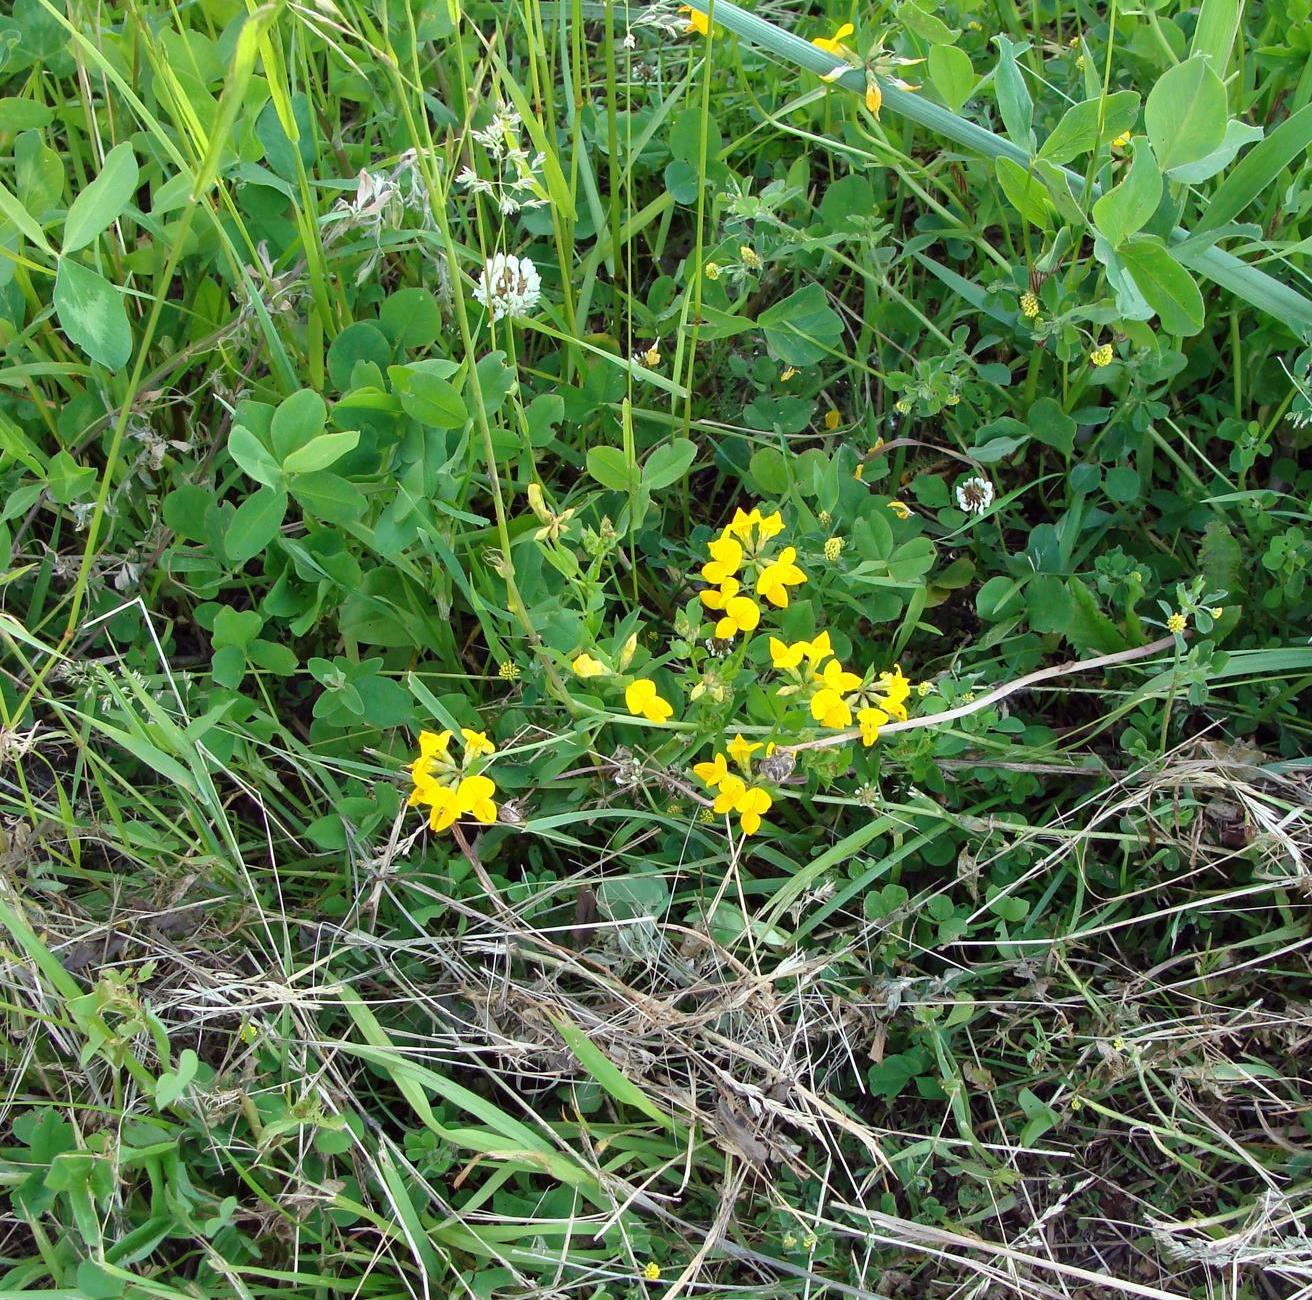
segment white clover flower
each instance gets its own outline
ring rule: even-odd
[[[491,311],[494,322],[506,316],[523,316],[531,313],[541,297],[541,281],[537,270],[530,258],[498,253],[488,261],[479,277],[474,293],[475,299]]]
[[[966,480],[957,487],[956,494],[959,507],[964,513],[981,515],[987,511],[994,501],[995,491],[993,484],[983,477],[973,477]]]

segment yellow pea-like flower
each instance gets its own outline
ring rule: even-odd
[[[492,797],[497,789],[492,779],[484,775],[475,775],[462,779],[454,794],[454,801],[459,814],[467,814],[484,824],[494,824],[497,818],[497,807]]]
[[[709,789],[716,790],[728,775],[726,756],[722,753],[716,752],[711,761],[704,761],[693,765],[693,772]]]
[[[473,730],[469,728],[462,728],[461,731],[464,742],[466,753],[472,757],[477,757],[494,754],[496,750],[494,743],[490,741],[485,732]]]
[[[585,679],[606,675],[610,672],[599,660],[586,653],[581,653],[571,662],[571,668],[577,677]]]
[[[654,723],[663,723],[673,715],[673,706],[660,696],[653,680],[646,678],[638,678],[626,688],[625,703],[631,715],[643,717]]]
[[[751,755],[763,747],[760,742],[747,742],[741,734],[737,734],[729,743],[727,747],[728,756],[741,767],[745,770],[749,769]]]

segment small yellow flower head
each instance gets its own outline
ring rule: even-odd
[[[916,685],[916,692],[919,698],[924,698],[930,693],[933,688],[933,683],[929,680],[923,680]]]
[[[832,564],[838,561],[844,549],[844,540],[840,535],[828,538],[824,545],[824,554],[826,561]]]
[[[642,364],[652,370],[661,364],[662,357],[659,346],[659,340],[657,340],[644,350],[640,350],[637,355]]]
[[[839,411],[835,408],[830,408],[826,413],[824,417],[824,425],[827,431],[833,431],[837,429],[841,421],[841,417]]]
[[[864,471],[864,462],[858,462],[853,473],[853,478],[859,481],[863,481]]]
[[[704,825],[712,824],[717,820],[716,815],[712,807],[702,807],[698,813],[698,822]]]
[[[711,761],[704,761],[693,765],[693,771],[697,778],[711,790],[716,790],[729,774],[725,754],[716,752]]]
[[[796,376],[798,372],[797,369],[791,366],[786,366],[780,373],[780,382],[787,382]]]
[[[913,405],[910,399],[906,398],[900,398],[894,404],[894,408],[898,413],[905,414],[910,413]]]
[[[1169,615],[1166,621],[1167,628],[1172,634],[1177,635],[1183,634],[1187,627],[1187,618],[1183,613],[1178,611]]]
[[[686,32],[690,33],[694,32],[704,36],[709,34],[709,20],[706,14],[686,5],[680,7],[679,12],[687,17]]]
[[[883,710],[874,706],[867,706],[860,709],[857,714],[857,720],[860,727],[863,744],[867,747],[873,746],[877,741],[881,728],[891,720],[888,714]]]
[[[832,37],[826,38],[813,38],[811,43],[822,50],[838,57],[843,57],[847,55],[848,51],[843,41],[854,33],[855,29],[851,23],[845,23],[838,28]]]
[[[906,702],[910,695],[911,684],[903,674],[899,664],[895,666],[892,672],[880,672],[876,685],[882,694],[881,706],[891,715],[901,721],[907,721]]]
[[[760,742],[749,742],[740,734],[736,734],[727,747],[728,757],[746,772],[750,772],[750,762],[752,754],[763,747]]]
[[[704,271],[705,278],[712,281],[718,280],[721,273],[721,269],[715,261],[709,261],[705,264]]]
[[[419,755],[408,765],[415,787],[408,805],[413,806],[426,802],[429,787],[437,781],[438,777],[455,768],[449,753],[450,731],[435,732],[421,731],[419,738]]]
[[[642,717],[653,723],[664,723],[672,716],[673,706],[659,695],[655,683],[649,678],[638,678],[628,686],[625,693],[625,703],[631,715]]]
[[[455,799],[459,814],[472,816],[479,822],[489,825],[495,823],[497,816],[497,808],[492,798],[496,788],[492,779],[484,774],[462,778],[455,792]]]
[[[822,509],[818,514],[817,518],[822,527],[828,527],[832,521],[832,517],[829,511]]]
[[[553,516],[546,505],[543,490],[539,483],[533,482],[528,485],[527,496],[530,507],[534,514],[541,523],[548,524],[552,522]]]
[[[1111,343],[1105,343],[1091,350],[1089,358],[1093,366],[1101,368],[1108,365],[1114,360],[1114,351]]]
[[[730,640],[740,633],[753,631],[760,622],[760,608],[753,599],[739,594],[741,585],[737,579],[727,578],[719,588],[710,588],[700,593],[700,599],[707,608],[721,612],[721,617],[715,626],[715,635],[722,640]]]
[[[867,81],[864,99],[867,108],[872,115],[878,117],[882,104],[882,91],[875,76],[867,71]]]
[[[755,269],[760,267],[761,263],[761,258],[750,245],[742,245],[739,250],[740,257],[744,265],[750,269]]]
[[[1224,613],[1224,607],[1212,607],[1208,612],[1213,619],[1220,619]]]
[[[1019,302],[1021,315],[1026,319],[1035,319],[1040,314],[1040,301],[1033,292],[1027,291],[1021,295]]]
[[[904,521],[910,518],[913,513],[911,509],[904,501],[896,500],[890,500],[887,504],[887,508],[892,512],[900,519]]]
[[[646,1263],[643,1272],[643,1276],[646,1281],[653,1282],[659,1281],[661,1274],[661,1267],[653,1260]]]
[[[238,1036],[242,1042],[248,1045],[254,1044],[260,1038],[260,1032],[257,1026],[253,1023],[249,1021],[243,1021],[240,1026],[238,1032]]]
[[[807,576],[795,562],[796,552],[794,547],[788,545],[780,551],[778,559],[767,564],[758,575],[755,589],[757,594],[779,608],[786,608],[789,602],[788,587],[807,583]]]
[[[631,662],[636,651],[638,640],[636,631],[627,639],[618,656],[618,666],[620,671],[625,671]]]
[[[743,562],[744,552],[742,544],[732,536],[721,536],[708,543],[707,548],[711,558],[702,568],[701,575],[705,581],[713,585],[720,585],[737,574]]]
[[[514,681],[518,679],[521,671],[518,665],[512,661],[506,661],[499,666],[498,671],[498,675],[501,679],[509,681]]]
[[[571,662],[571,667],[575,675],[581,679],[586,679],[600,676],[609,675],[609,669],[597,659],[586,653],[581,653]]]
[[[477,731],[467,728],[462,728],[461,731],[467,756],[472,759],[496,753],[496,749],[494,743],[490,741],[485,732]]]
[[[944,404],[949,407],[953,407],[959,404],[961,400],[960,394],[955,392],[947,395],[944,399]]]
[[[1131,141],[1131,132],[1127,130],[1113,139],[1111,142],[1111,148],[1116,151],[1121,151],[1128,147]]]

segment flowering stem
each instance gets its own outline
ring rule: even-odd
[[[1087,672],[1148,657],[1173,646],[1178,638],[1171,634],[1147,645],[1085,660],[1073,661],[1034,672],[997,688],[973,701],[939,713],[914,717],[904,721],[893,721],[880,727],[880,735],[941,725],[983,710],[1011,695],[1045,681],[1081,672]],[[861,736],[860,728],[856,728],[786,747],[791,752],[825,748],[845,744]]]

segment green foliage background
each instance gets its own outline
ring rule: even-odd
[[[756,4],[716,2],[706,36],[673,6],[553,0],[274,4],[15,1],[0,29],[0,947],[5,1006],[0,1293],[66,1296],[553,1294],[913,1294],[997,1277],[1003,1250],[1026,1294],[1063,1283],[1169,1295],[1286,1295],[1307,1278],[1308,744],[1312,376],[1310,16],[1306,2]],[[946,712],[1041,667],[1139,648],[1187,625],[1151,657],[1053,681],[936,727],[797,753],[761,834],[744,843],[704,810],[688,768],[738,730],[787,745],[815,728],[772,693],[765,642],[717,644],[697,596],[706,546],[739,507],[779,507],[809,580],[767,631],[794,641],[827,629],[844,662],[925,682],[921,713]],[[501,821],[431,837],[405,805],[417,732],[465,726],[494,737]],[[495,254],[531,258],[542,289],[532,308],[493,319],[475,289]],[[664,728],[628,715],[620,685],[649,675],[676,707]],[[847,66],[809,43],[851,21]],[[582,651],[618,670],[592,681],[570,671]],[[969,478],[993,489],[982,512],[961,508]]]

